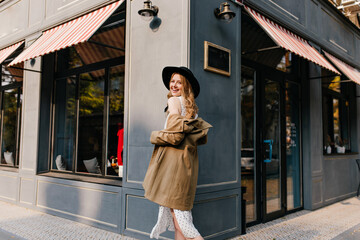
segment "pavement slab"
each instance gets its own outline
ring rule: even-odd
[[[0,230],[0,239],[3,240],[27,240],[25,239],[20,237],[14,234],[1,229]]]
[[[360,238],[360,224],[352,228],[341,234],[332,239],[335,240],[359,240]],[[360,216],[360,213],[359,214]]]
[[[292,239],[297,240],[309,240],[315,239],[320,240],[343,239],[348,239],[339,237],[348,235],[359,229],[357,227],[360,223],[360,198],[356,198],[354,197],[328,206],[315,211],[309,211],[305,210],[294,213],[267,223],[254,226],[247,229],[247,234],[232,238],[234,240],[288,240]],[[360,240],[360,237],[354,239]]]

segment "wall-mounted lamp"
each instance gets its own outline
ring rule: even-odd
[[[159,9],[157,6],[151,4],[153,3],[149,0],[145,0],[147,1],[144,1],[144,7],[138,11],[138,13],[144,20],[149,21],[155,16],[157,16]]]
[[[220,4],[220,8],[216,8],[214,11],[215,17],[229,24],[236,15],[233,11],[230,10],[230,4],[226,2]]]

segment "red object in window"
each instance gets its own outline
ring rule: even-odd
[[[123,140],[124,134],[124,130],[123,128],[119,130],[118,129],[117,137],[118,135],[118,140],[117,157],[118,165],[121,166],[123,165],[122,153],[123,149]]]

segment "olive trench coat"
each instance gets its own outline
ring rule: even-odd
[[[145,190],[145,197],[150,200],[160,205],[167,207],[184,211],[192,209],[195,196],[198,174],[198,162],[197,145],[205,144],[207,141],[207,133],[211,125],[200,118],[194,119],[187,119],[177,113],[169,115],[166,129],[159,131],[153,131],[150,138],[151,143],[155,145],[148,169],[144,179],[143,186]]]

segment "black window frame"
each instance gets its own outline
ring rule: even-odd
[[[14,165],[4,164],[0,162],[0,167],[13,168],[19,169],[19,160],[20,146],[21,124],[22,112],[21,95],[23,94],[22,89],[23,85],[23,81],[11,83],[3,86],[2,84],[3,80],[2,70],[5,65],[8,61],[9,58],[10,60],[14,59],[9,57],[8,59],[4,61],[5,64],[0,64],[0,80],[1,78],[0,85],[0,107],[1,111],[0,114],[0,153],[2,154],[3,147],[2,145],[4,129],[4,110],[5,112],[4,105],[4,92],[8,90],[17,89],[18,92],[17,97],[16,125],[15,144],[15,152],[16,152],[14,160]],[[18,54],[23,48],[19,49],[21,50],[17,50],[15,54]],[[19,77],[23,79],[23,76],[16,76]],[[2,160],[3,156],[1,156]],[[21,94],[18,93],[21,92]]]
[[[346,79],[346,77],[342,75],[340,78],[340,91],[336,91],[328,88],[326,83],[324,83],[322,78],[322,112],[323,140],[323,154],[328,155],[345,154],[343,153],[337,153],[335,146],[337,143],[335,138],[334,115],[333,117],[334,106],[333,101],[338,99],[339,111],[339,117],[340,135],[342,139],[343,145],[345,145],[344,133],[346,132],[347,138],[346,140],[348,148],[345,148],[345,153],[352,153],[352,143],[353,137],[350,130],[351,126],[351,116],[352,106],[351,102],[353,93],[351,90],[353,87],[354,83]],[[331,153],[327,153],[327,148],[330,143],[331,149]],[[331,138],[328,144],[327,134]],[[333,75],[334,78],[337,75]],[[327,121],[327,124],[324,122]],[[323,74],[323,76],[327,76]],[[345,108],[349,108],[346,110]]]
[[[49,168],[51,172],[64,173],[87,176],[95,177],[110,178],[117,178],[121,179],[121,177],[114,175],[107,175],[105,169],[107,164],[105,160],[106,157],[108,137],[107,130],[109,126],[109,107],[110,97],[109,90],[110,73],[109,75],[110,68],[122,65],[125,65],[125,56],[110,59],[100,62],[66,70],[61,72],[55,73],[54,80],[54,84],[52,98],[52,108],[51,139],[50,164]],[[102,139],[106,141],[102,141],[102,149],[103,155],[101,161],[102,166],[101,169],[103,169],[100,174],[78,172],[76,167],[75,167],[70,171],[62,171],[52,168],[54,160],[54,123],[56,107],[55,104],[55,95],[56,81],[61,81],[67,78],[67,77],[76,76],[76,102],[75,106],[77,106],[75,110],[76,119],[75,130],[74,128],[75,136],[75,143],[72,162],[73,160],[73,166],[78,166],[77,165],[77,156],[78,148],[77,143],[78,139],[79,117],[79,87],[80,75],[84,73],[93,72],[91,71],[105,70],[104,98],[104,116],[103,127],[104,127]]]

